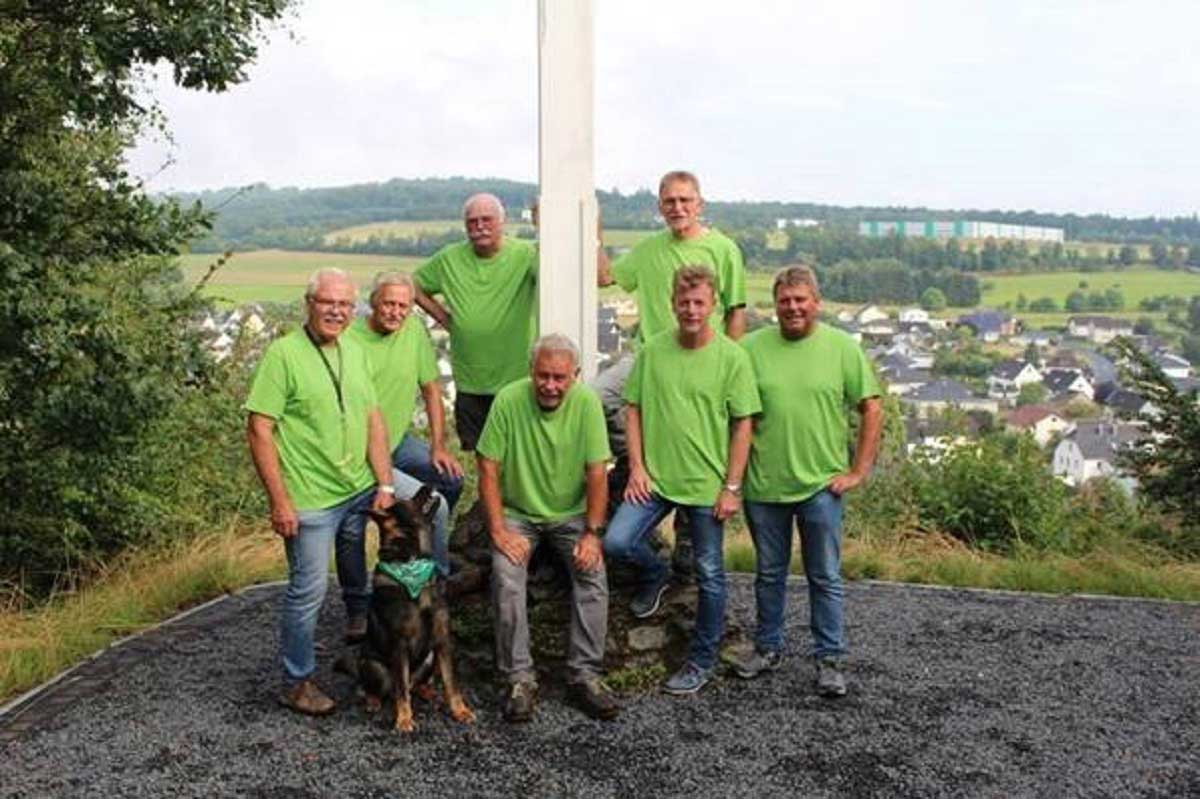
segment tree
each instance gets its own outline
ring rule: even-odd
[[[1076,313],[1087,309],[1088,305],[1088,297],[1082,290],[1075,290],[1068,295],[1064,304],[1065,311]]]
[[[1124,372],[1131,388],[1155,407],[1154,413],[1145,415],[1146,434],[1135,445],[1118,453],[1118,462],[1137,479],[1142,494],[1167,512],[1177,514],[1183,523],[1182,543],[1193,552],[1200,551],[1200,409],[1196,389],[1182,393],[1153,361],[1128,340],[1119,338],[1114,345],[1126,365]]]
[[[1022,385],[1018,392],[1016,403],[1017,407],[1028,405],[1041,403],[1046,399],[1047,391],[1045,385],[1039,382],[1033,382]]]
[[[1169,251],[1165,242],[1160,239],[1156,239],[1151,245],[1150,250],[1151,259],[1155,266],[1162,268],[1168,266],[1169,262]]]
[[[1131,245],[1125,244],[1120,247],[1118,254],[1118,262],[1123,266],[1129,266],[1135,264],[1138,259],[1137,250]]]
[[[1029,311],[1037,313],[1051,313],[1059,311],[1058,303],[1051,297],[1042,297],[1032,301],[1029,306]]]
[[[187,88],[221,91],[243,80],[265,24],[279,19],[292,0],[227,0],[221,3],[179,3],[168,0],[30,0],[6,4],[0,14],[0,305],[0,480],[0,579],[14,580],[34,593],[48,590],[68,571],[135,541],[163,518],[151,488],[161,465],[148,458],[156,425],[172,417],[205,381],[211,365],[188,324],[200,301],[180,286],[172,257],[210,223],[204,210],[151,199],[124,169],[123,151],[146,126],[161,126],[161,114],[146,100],[143,83],[147,67],[161,63],[173,66],[175,82]]]
[[[942,310],[947,306],[947,300],[945,295],[942,291],[935,287],[930,287],[921,294],[920,300],[920,304],[923,309],[934,312]]]

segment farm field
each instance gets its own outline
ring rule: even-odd
[[[285,302],[299,299],[310,274],[318,268],[337,267],[350,272],[361,287],[366,286],[377,272],[389,269],[414,270],[424,259],[390,256],[262,250],[235,254],[212,278],[205,290],[205,295],[234,304],[254,301]],[[206,253],[184,255],[180,260],[185,282],[191,285],[200,279],[219,255]]]
[[[1001,307],[1007,302],[1015,304],[1020,294],[1024,294],[1029,302],[1041,297],[1051,297],[1061,304],[1070,292],[1080,288],[1080,283],[1086,283],[1085,292],[1102,291],[1115,287],[1124,293],[1127,311],[1136,312],[1138,303],[1143,299],[1160,295],[1187,296],[1200,295],[1200,274],[1188,272],[1141,268],[1118,271],[1094,272],[1059,272],[1001,275],[989,273],[975,273],[984,288],[982,302],[985,306]]]
[[[461,220],[399,220],[395,221],[373,223],[339,229],[325,235],[324,240],[328,245],[340,238],[355,242],[365,241],[372,236],[386,238],[390,236],[399,237],[412,237],[423,232],[435,234],[442,234],[449,230],[461,230],[462,225]],[[630,229],[613,229],[603,231],[603,240],[607,246],[624,248],[631,247],[643,238],[657,231],[652,230]],[[533,230],[528,224],[510,222],[506,227],[506,234],[515,236],[524,231]]]

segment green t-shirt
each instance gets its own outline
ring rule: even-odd
[[[557,409],[545,411],[537,404],[530,377],[507,385],[496,397],[477,447],[478,454],[500,464],[501,494],[505,511],[519,518],[537,522],[559,521],[584,514],[586,504],[585,465],[607,461],[610,456],[603,411],[599,398],[591,388],[577,381],[567,393]]]
[[[755,425],[745,491],[747,499],[766,502],[799,502],[822,490],[832,478],[849,470],[847,406],[856,407],[862,399],[881,395],[881,389],[869,361],[859,345],[845,332],[820,322],[809,336],[792,342],[784,338],[777,327],[763,328],[747,336],[741,344],[748,351],[764,407]]]
[[[731,420],[757,414],[761,407],[748,356],[739,346],[718,332],[708,344],[694,351],[680,347],[673,330],[650,339],[639,353],[624,389],[624,400],[640,408],[644,463],[658,495],[682,505],[707,506],[714,504],[726,477]]]
[[[495,394],[505,385],[527,374],[529,350],[536,335],[535,301],[538,263],[536,248],[529,242],[505,237],[498,253],[489,259],[478,258],[469,241],[445,246],[419,268],[413,277],[426,294],[441,294],[451,315],[451,363],[457,390],[475,394]]]
[[[723,319],[727,309],[746,304],[745,273],[742,255],[736,244],[715,229],[711,229],[695,239],[677,239],[668,229],[641,241],[615,262],[612,268],[614,278],[624,291],[635,293],[639,310],[639,341],[645,342],[662,332],[675,329],[677,325],[671,302],[674,273],[684,265],[702,265],[710,267],[715,272],[717,300],[710,323],[717,332],[724,332]]]
[[[418,388],[438,379],[439,375],[434,350],[427,331],[419,318],[410,314],[398,331],[390,334],[380,334],[372,329],[365,318],[356,319],[347,331],[366,351],[380,406],[389,434],[389,449],[394,450],[410,427],[415,407]]]
[[[375,479],[367,459],[368,415],[378,404],[365,352],[352,338],[341,335],[336,346],[322,349],[335,376],[340,372],[345,415],[340,412],[334,380],[302,327],[274,341],[267,349],[256,369],[243,409],[275,419],[273,435],[287,492],[298,511],[333,507],[374,484]]]

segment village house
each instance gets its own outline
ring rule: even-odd
[[[1121,449],[1134,443],[1142,434],[1135,425],[1106,421],[1083,421],[1055,447],[1053,458],[1053,474],[1072,486],[1080,486],[1088,480],[1098,477],[1121,478],[1117,465],[1117,454]],[[1130,490],[1132,481],[1124,479],[1123,484]]]
[[[1186,359],[1169,352],[1159,352],[1153,358],[1154,362],[1168,377],[1178,379],[1186,379],[1192,377],[1192,366]]]
[[[1085,377],[1081,371],[1065,369],[1055,369],[1046,372],[1042,379],[1042,383],[1046,388],[1047,394],[1051,399],[1068,401],[1078,398],[1083,398],[1090,402],[1095,400],[1095,389],[1091,382]]]
[[[1037,383],[1042,380],[1042,375],[1034,365],[1021,361],[1010,360],[1001,362],[996,365],[988,379],[988,396],[997,399],[1014,399],[1019,393],[1021,387],[1027,384]]]
[[[1003,338],[1009,337],[1018,332],[1019,322],[1009,314],[1002,311],[987,309],[983,309],[960,316],[956,321],[956,326],[964,326],[970,329],[976,337],[986,342],[995,342]]]
[[[1088,315],[1090,316],[1073,316],[1068,319],[1067,332],[1069,336],[1086,339],[1099,344],[1106,344],[1121,336],[1133,336],[1133,323],[1127,320],[1104,316]]]
[[[919,417],[924,417],[951,408],[967,411],[973,410],[986,411],[995,415],[999,409],[997,401],[990,398],[977,396],[966,386],[954,380],[943,378],[939,378],[917,388],[904,396],[904,401],[913,407]]]
[[[1007,430],[1017,433],[1030,433],[1039,446],[1045,447],[1054,437],[1065,435],[1075,429],[1075,424],[1061,415],[1051,407],[1044,405],[1028,405],[1013,410],[1006,415],[1005,422]]]
[[[900,323],[916,323],[928,325],[930,321],[930,316],[927,310],[917,307],[908,307],[900,310],[898,318]]]

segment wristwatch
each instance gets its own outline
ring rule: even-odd
[[[389,494],[394,496],[396,492],[395,486],[391,484],[381,484],[377,486],[377,491],[384,493]]]
[[[584,530],[585,533],[591,533],[598,536],[603,536],[606,526],[604,525],[597,526],[585,525]]]
[[[724,484],[723,489],[736,496],[740,496],[742,488],[742,484],[740,483],[728,482]]]

